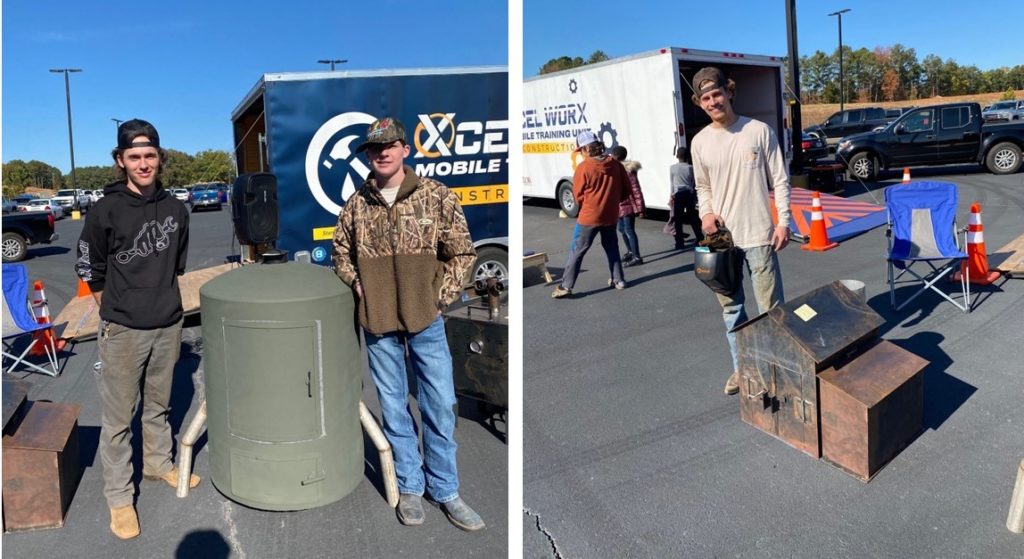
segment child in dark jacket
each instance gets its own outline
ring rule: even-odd
[[[628,267],[644,263],[640,252],[638,238],[635,229],[635,221],[637,217],[643,217],[646,211],[646,207],[637,174],[642,167],[639,162],[626,160],[627,152],[626,148],[622,146],[617,146],[611,150],[611,155],[623,164],[628,174],[630,185],[630,192],[628,197],[619,204],[619,212],[618,229],[626,245],[627,251],[623,258],[623,265]]]

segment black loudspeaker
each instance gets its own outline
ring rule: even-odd
[[[238,176],[233,185],[231,201],[232,218],[239,243],[249,245],[276,243],[279,231],[277,192],[277,180],[275,175],[268,173],[255,173]]]

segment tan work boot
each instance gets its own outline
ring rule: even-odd
[[[151,480],[162,480],[172,487],[177,488],[179,475],[177,466],[175,467],[163,475],[156,475],[143,473],[143,478]],[[194,488],[198,486],[201,480],[202,479],[194,473],[190,474],[189,489]]]
[[[740,380],[738,371],[734,371],[727,381],[724,388],[724,393],[727,395],[733,395],[739,392],[739,382]]]
[[[113,534],[120,539],[125,540],[137,537],[140,533],[140,529],[136,512],[132,504],[120,507],[110,509],[111,521],[110,528]]]

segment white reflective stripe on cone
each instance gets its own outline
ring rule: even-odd
[[[967,242],[970,244],[979,244],[984,243],[984,236],[982,231],[978,231],[976,232],[968,232],[967,237]]]
[[[823,220],[823,213],[820,211],[812,211],[812,221],[818,221]]]
[[[982,225],[982,222],[980,213],[971,213],[969,219],[969,225]]]

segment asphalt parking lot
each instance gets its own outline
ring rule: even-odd
[[[586,256],[573,298],[554,300],[538,275],[528,270],[524,282],[524,557],[997,557],[1024,557],[1024,540],[1005,526],[1018,463],[1024,456],[1024,370],[1021,347],[1024,281],[1004,278],[978,291],[972,314],[966,315],[934,294],[926,294],[898,314],[890,310],[886,280],[884,226],[850,239],[831,252],[809,253],[792,244],[780,254],[786,296],[790,299],[837,279],[857,279],[866,283],[868,304],[884,318],[882,337],[930,361],[924,375],[924,431],[868,484],[814,459],[740,421],[738,396],[723,396],[722,388],[732,369],[719,307],[710,290],[694,278],[692,248],[680,253],[661,232],[662,220],[645,219],[637,224],[645,265],[625,269],[629,287],[622,292],[608,288],[604,255],[597,246]],[[998,177],[969,166],[914,171],[914,179],[953,181],[960,186],[958,222],[965,224],[971,202],[981,201],[989,254],[1024,232],[1024,174]],[[547,252],[551,272],[559,278],[572,234],[573,220],[560,218],[551,201],[529,201],[524,206],[524,249]],[[882,204],[884,186],[900,180],[896,171],[866,186]],[[863,186],[847,184],[846,196],[872,202]],[[748,315],[757,315],[748,288]]]
[[[102,495],[102,468],[97,453],[101,409],[92,366],[98,359],[96,341],[86,341],[71,346],[61,356],[62,374],[57,379],[18,371],[13,375],[32,384],[29,399],[80,404],[79,428],[83,474],[62,529],[4,534],[3,555],[10,557],[78,557],[87,558],[140,557],[229,558],[338,557],[499,557],[507,556],[508,520],[506,427],[502,422],[480,415],[472,405],[461,406],[456,432],[462,497],[481,514],[488,526],[483,532],[465,533],[449,524],[440,510],[428,506],[424,526],[402,527],[386,502],[376,469],[377,459],[373,445],[365,438],[366,476],[354,492],[339,501],[323,507],[297,512],[269,512],[252,509],[228,500],[210,483],[207,440],[204,434],[196,444],[194,470],[204,481],[184,499],[177,499],[172,488],[157,482],[143,481],[136,503],[142,529],[140,537],[123,543],[110,534],[108,509]],[[77,280],[73,273],[74,250],[83,222],[66,219],[56,223],[61,238],[56,244],[31,246],[25,263],[31,279],[43,279],[52,317],[76,294]],[[202,327],[186,322],[181,358],[175,371],[171,423],[176,440],[199,406],[201,392],[195,389],[194,379],[202,367]],[[239,248],[233,241],[229,210],[192,214],[188,271],[220,265]],[[370,376],[364,375],[363,399],[379,419],[379,408]],[[136,477],[141,478],[141,463],[136,465]]]

